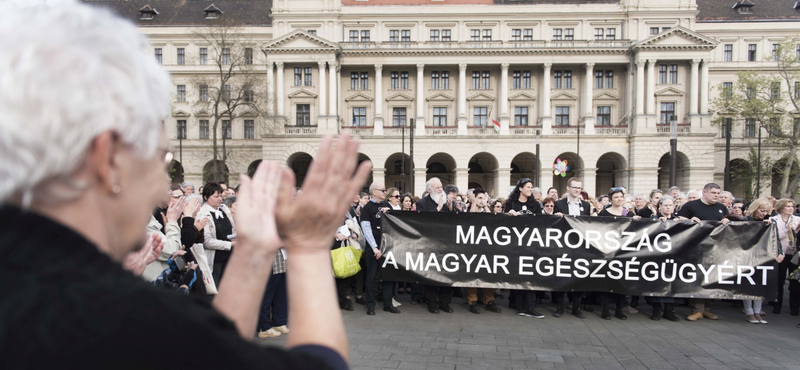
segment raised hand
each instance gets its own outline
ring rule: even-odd
[[[182,214],[187,202],[186,203],[185,197],[181,197],[176,199],[172,199],[167,210],[166,218],[165,222],[177,222]]]
[[[143,273],[147,265],[155,261],[160,254],[163,247],[163,243],[157,233],[147,238],[144,246],[140,250],[129,253],[123,261],[123,268],[138,276]]]
[[[207,218],[204,218],[200,219],[195,219],[194,225],[198,232],[204,231],[203,230],[208,223],[208,219]]]
[[[259,165],[252,179],[245,176],[240,176],[240,189],[237,200],[238,207],[236,220],[237,234],[237,240],[231,242],[238,247],[262,256],[274,255],[277,250],[281,247],[282,243],[278,234],[276,223],[276,204],[281,181],[282,172],[277,162],[265,162]]]
[[[278,231],[289,253],[307,253],[320,252],[329,253],[330,241],[339,227],[350,204],[350,199],[364,184],[371,170],[371,163],[364,162],[356,170],[359,144],[347,134],[340,134],[334,150],[331,137],[323,139],[316,157],[309,169],[299,196],[293,199],[295,187],[294,176],[290,170],[284,170],[278,199],[277,212]],[[317,196],[324,193],[323,197]]]
[[[189,217],[196,218],[196,214],[197,214],[202,205],[200,197],[196,197],[189,201],[188,201],[184,209],[183,208],[183,213],[185,217]]]

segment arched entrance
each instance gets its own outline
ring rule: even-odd
[[[291,168],[295,175],[296,187],[301,187],[306,176],[310,165],[313,160],[312,156],[304,152],[298,152],[291,155],[287,161],[287,166]]]
[[[411,162],[409,155],[402,153],[394,153],[385,161],[385,183],[387,187],[395,187],[400,189],[401,193],[405,193],[411,189],[410,185],[413,174],[413,165]]]
[[[247,172],[247,176],[251,178],[252,178],[255,172],[262,161],[263,160],[259,159],[252,162],[251,163],[248,167]]]
[[[753,199],[756,182],[755,173],[749,163],[744,159],[733,159],[730,163],[730,172],[731,188],[727,190],[733,194],[735,198],[742,198],[747,200],[751,200]]]
[[[491,154],[484,152],[473,155],[469,162],[468,181],[468,188],[481,188],[487,191],[490,195],[497,196],[505,196],[505,189],[496,189],[497,179],[498,174],[497,171],[499,167],[497,159]],[[466,193],[467,189],[459,189],[459,192]],[[508,184],[508,179],[505,183]],[[504,183],[501,183],[501,188]]]
[[[456,167],[456,163],[452,156],[446,153],[436,153],[429,158],[426,165],[427,170],[426,173],[426,181],[433,177],[437,177],[441,180],[443,185],[454,183],[454,172]]]
[[[501,183],[501,188],[503,185],[514,186],[521,178],[530,178],[536,186],[538,185],[536,169],[537,171],[537,159],[534,154],[527,152],[523,152],[514,157],[511,162],[511,177],[508,184]]]
[[[789,187],[786,191],[786,194],[782,194],[781,189],[781,184],[783,175],[784,167],[786,164],[786,158],[784,157],[777,161],[772,166],[772,177],[771,186],[772,184],[771,194],[773,197],[780,198],[784,197],[795,198],[798,188],[796,184],[792,187],[792,179],[796,178],[800,169],[797,160],[794,161],[789,176]],[[764,183],[764,175],[762,174],[761,182]],[[762,196],[767,195],[762,190]]]
[[[171,180],[171,183],[175,184],[179,184],[184,182],[184,171],[181,163],[175,160],[172,160],[168,168],[168,174]]]
[[[215,161],[211,160],[204,165],[203,170],[203,183],[214,182],[222,182],[229,183],[228,179],[229,177],[229,170],[227,166],[223,161],[219,160]]]
[[[579,177],[580,179],[584,167],[582,159],[577,156],[577,154],[570,152],[566,152],[553,159],[553,162],[548,165],[548,169],[554,170],[553,165],[557,164],[558,160],[567,161],[568,169],[563,177],[561,174],[557,175],[553,172],[553,185],[558,191],[559,195],[564,194],[567,190],[567,181],[573,177]]]
[[[625,159],[618,153],[609,152],[602,155],[598,160],[596,165],[597,169],[596,174],[596,188],[594,194],[599,195],[608,193],[612,187],[623,186],[625,178],[624,174],[627,167]]]
[[[690,164],[688,158],[684,153],[677,151],[675,167],[676,171],[675,178],[675,186],[677,186],[684,191],[688,191],[689,183],[689,172]],[[659,169],[658,174],[658,188],[665,191],[670,188],[669,180],[670,164],[670,154],[666,152],[660,159],[658,165]]]

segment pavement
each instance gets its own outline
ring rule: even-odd
[[[728,301],[716,301],[712,310],[721,317],[715,321],[705,319],[694,322],[684,320],[690,309],[685,306],[675,307],[681,322],[650,320],[651,307],[641,302],[638,314],[627,314],[628,320],[602,320],[597,305],[594,313],[585,312],[585,320],[567,314],[559,318],[551,317],[556,307],[547,300],[536,310],[546,315],[545,319],[518,317],[515,310],[507,309],[507,299],[498,300],[502,313],[483,311],[478,315],[471,313],[461,298],[453,298],[454,313],[429,314],[424,305],[410,305],[410,295],[397,295],[402,314],[392,314],[378,309],[375,316],[366,316],[364,306],[356,304],[353,312],[342,311],[349,339],[351,365],[353,370],[394,369],[466,370],[471,369],[600,369],[706,369],[711,370],[734,369],[800,369],[800,317],[789,315],[787,292],[782,315],[772,314],[772,306],[764,305],[766,324],[749,324],[741,310]],[[285,337],[257,340],[260,344],[281,346]]]

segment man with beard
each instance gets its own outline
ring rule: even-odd
[[[458,192],[458,188],[449,184],[446,190],[443,187],[440,179],[433,177],[426,184],[426,191],[428,194],[416,203],[416,207],[417,211],[428,212],[454,212],[453,200]],[[453,289],[452,287],[433,286],[427,285],[424,288],[424,295],[430,313],[438,314],[440,309],[445,312],[452,314],[453,310],[450,306]]]

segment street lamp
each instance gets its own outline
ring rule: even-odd
[[[756,163],[757,169],[757,193],[756,198],[760,198],[760,194],[761,166],[761,142],[762,138],[761,134],[761,130],[763,126],[759,125],[758,128],[758,144],[757,165]]]
[[[673,116],[670,122],[670,152],[669,187],[675,186],[676,180],[676,162],[677,140],[677,124],[676,120]]]
[[[539,180],[540,176],[540,130],[536,130],[536,142],[535,165],[535,181],[536,187],[540,186]]]
[[[732,118],[727,118],[725,122],[725,128],[726,146],[724,182],[724,188],[726,191],[730,191],[730,148],[731,132]]]

